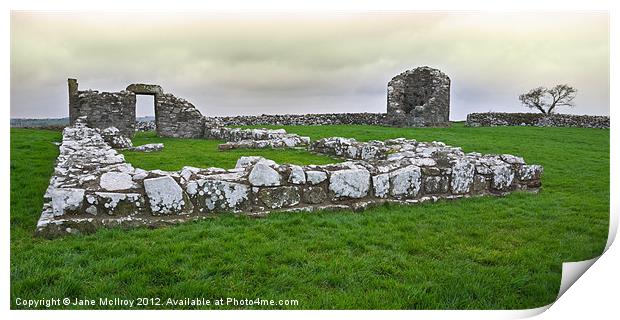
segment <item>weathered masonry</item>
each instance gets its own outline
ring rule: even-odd
[[[101,92],[93,90],[79,90],[77,79],[68,79],[69,107],[70,124],[73,125],[79,117],[86,116],[89,127],[104,129],[115,126],[124,136],[132,138],[136,129],[136,95],[150,95],[154,97],[155,128],[158,135],[164,137],[203,138],[206,130],[229,125],[308,124],[312,125],[329,124],[355,124],[386,125],[406,127],[416,127],[449,126],[450,92],[450,78],[439,70],[428,67],[420,67],[400,73],[388,83],[387,102],[387,113],[355,113],[292,115],[275,115],[205,118],[193,104],[172,94],[164,92],[161,86],[149,84],[130,84],[126,89],[119,92]]]
[[[425,142],[403,139],[363,142],[345,138],[326,138],[309,143],[311,151],[344,158],[344,162],[325,165],[306,165],[279,164],[261,157],[240,157],[234,169],[185,167],[179,171],[145,170],[133,167],[106,141],[115,141],[112,136],[117,131],[108,129],[104,137],[100,129],[89,127],[87,119],[82,117],[74,120],[74,125],[64,129],[55,169],[44,197],[45,202],[36,230],[37,235],[51,237],[74,233],[89,233],[100,227],[120,226],[125,227],[147,226],[152,227],[205,218],[217,213],[230,212],[251,215],[262,215],[272,210],[289,211],[305,211],[325,209],[362,209],[370,205],[391,202],[407,204],[484,195],[500,195],[519,190],[535,192],[539,190],[543,168],[538,165],[528,165],[522,158],[511,155],[483,155],[479,153],[464,153],[460,148],[448,146],[440,142]],[[278,138],[282,132],[239,131],[217,133],[231,135],[238,139],[257,138]]]
[[[388,84],[387,107],[387,123],[392,125],[406,127],[441,127],[450,125],[449,119],[450,105],[450,78],[445,74],[439,70],[428,67],[420,67],[415,69],[406,71],[393,78]]]
[[[534,113],[509,113],[489,112],[487,113],[472,113],[468,114],[466,124],[471,127],[494,126],[527,126],[550,127],[568,127],[591,128],[610,129],[610,117],[606,116],[575,115],[567,114],[558,114],[554,113],[550,114]]]
[[[105,129],[109,127],[116,127],[124,136],[133,137],[136,127],[136,95],[154,95],[154,106],[156,130],[159,136],[165,137],[202,138],[204,127],[204,118],[198,109],[186,100],[164,92],[159,85],[137,84],[131,84],[125,90],[118,92],[102,92],[91,90],[79,91],[77,79],[68,79],[69,99],[69,112],[70,124],[73,125],[79,117],[85,116],[90,127],[94,128]]]

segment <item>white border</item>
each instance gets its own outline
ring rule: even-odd
[[[440,10],[461,11],[550,11],[609,10],[611,26],[611,57],[616,57],[620,54],[617,47],[618,29],[617,17],[618,13],[618,1],[589,0],[579,1],[572,0],[558,1],[525,0],[517,1],[488,1],[480,0],[460,1],[456,0],[412,1],[384,0],[380,1],[350,0],[336,2],[327,0],[303,1],[245,1],[237,0],[196,2],[180,0],[171,2],[111,0],[96,2],[67,0],[53,1],[25,1],[3,1],[1,36],[6,49],[2,51],[2,87],[4,91],[1,110],[5,120],[2,125],[4,132],[0,141],[4,156],[0,159],[3,170],[0,194],[4,208],[1,255],[4,259],[1,268],[3,289],[0,295],[1,313],[9,313],[3,318],[18,319],[40,318],[53,319],[105,319],[121,317],[160,319],[178,316],[188,319],[210,317],[233,319],[245,316],[256,318],[278,319],[327,317],[332,318],[370,318],[383,317],[408,319],[415,316],[433,319],[497,319],[520,318],[535,315],[545,311],[546,307],[530,310],[508,311],[307,311],[276,312],[272,311],[249,312],[243,311],[106,311],[99,312],[83,311],[46,311],[9,311],[10,303],[9,205],[10,201],[9,176],[9,135],[10,89],[10,52],[10,10],[86,11],[97,10],[131,12],[158,11],[194,11],[199,10],[211,12],[324,12],[343,11],[350,12],[414,10],[436,11]],[[553,306],[539,317],[549,319],[579,318],[617,314],[618,274],[620,267],[620,253],[616,246],[611,247]],[[612,122],[611,137],[611,164],[619,163],[618,150],[617,108],[610,108]],[[619,206],[617,198],[611,197],[611,213],[610,234],[607,246],[611,246],[617,230]],[[611,195],[618,195],[619,177],[617,167],[611,166]],[[618,88],[618,62],[612,58],[610,80],[611,88]],[[610,106],[618,106],[618,94],[611,90]]]

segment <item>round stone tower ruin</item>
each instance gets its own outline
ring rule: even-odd
[[[450,126],[449,118],[450,104],[450,78],[439,70],[425,66],[406,71],[396,76],[388,83],[387,106],[387,122],[391,125],[405,127],[443,127]]]

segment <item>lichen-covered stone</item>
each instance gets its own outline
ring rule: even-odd
[[[227,142],[223,144],[218,145],[219,150],[245,149],[263,149],[268,148],[272,149],[283,148],[296,148],[303,147],[307,146],[309,142],[309,138],[305,137],[288,137],[284,138],[278,138],[266,140],[243,140],[239,141]]]
[[[365,197],[368,193],[370,185],[370,174],[368,170],[364,169],[348,169],[346,170],[341,170],[332,172],[329,184],[329,190],[334,193],[335,197],[340,198],[360,198]]]
[[[299,191],[297,187],[287,186],[282,187],[266,188],[261,188],[257,195],[261,202],[266,206],[271,209],[275,209],[294,206],[300,203],[300,195]]]
[[[101,192],[96,192],[91,201],[87,195],[88,202],[91,206],[89,213],[95,215],[99,212],[103,212],[109,215],[130,216],[144,212],[146,209],[145,199],[143,195],[136,193],[123,193]]]
[[[253,165],[261,160],[263,160],[266,158],[259,156],[243,156],[238,159],[236,163],[235,168],[245,168]]]
[[[302,167],[294,165],[292,167],[291,165],[291,170],[288,181],[290,183],[298,185],[301,184],[305,184],[306,182],[306,178],[305,173]]]
[[[421,172],[420,168],[416,166],[411,165],[406,167],[396,170],[390,173],[390,181],[392,185],[390,194],[397,198],[411,198],[417,196],[420,190],[421,184]]]
[[[143,179],[147,177],[149,173],[145,170],[141,169],[137,169],[134,172],[133,176],[132,174],[132,180],[137,181],[143,180]]]
[[[195,197],[199,211],[235,211],[245,209],[249,204],[250,187],[240,183],[217,180],[204,180],[195,182],[196,188],[190,188],[188,184],[187,192],[191,197]]]
[[[492,187],[497,190],[505,191],[510,189],[514,178],[514,173],[512,169],[511,169],[509,165],[499,165],[491,168],[493,173]]]
[[[391,150],[384,142],[379,141],[359,142],[352,138],[334,137],[318,139],[310,145],[310,150],[316,152],[351,159],[371,160],[380,159],[385,159]]]
[[[53,211],[53,216],[59,216],[67,214],[76,213],[81,207],[83,203],[85,191],[84,189],[64,188],[54,188],[50,193]]]
[[[511,164],[525,164],[525,162],[523,158],[508,154],[503,154],[499,157],[505,162]]]
[[[131,139],[123,135],[120,130],[115,127],[109,127],[101,130],[101,135],[106,142],[113,148],[122,149],[132,148],[132,143]]]
[[[445,176],[429,176],[424,178],[424,192],[427,194],[443,194],[449,192],[449,178]]]
[[[281,185],[282,178],[278,172],[274,169],[267,165],[262,163],[257,163],[253,168],[249,175],[249,182],[254,186],[277,186]]]
[[[118,129],[121,135],[129,138],[133,137],[135,130],[135,113],[136,97],[134,93],[126,91],[116,92],[100,92],[91,90],[81,91],[77,91],[77,82],[75,89],[71,94],[70,99],[70,125],[75,124],[76,120],[81,117],[86,117],[86,123],[92,128],[105,129],[109,127],[114,127]]]
[[[174,179],[169,176],[163,176],[161,177],[153,178],[144,180],[144,186],[151,210],[154,215],[160,214],[167,215],[175,214],[177,215],[190,213],[193,205],[189,202],[183,190]]]
[[[523,181],[526,180],[539,180],[541,177],[543,171],[543,167],[539,165],[524,165],[520,168],[519,173],[519,179]]]
[[[307,181],[311,184],[315,185],[327,180],[327,173],[322,171],[318,171],[311,170],[307,171],[306,170]]]
[[[101,176],[100,180],[100,184],[101,188],[109,191],[113,191],[131,189],[134,184],[132,178],[132,176],[127,173],[119,172],[106,172]]]
[[[204,118],[198,109],[192,104],[184,99],[180,98],[168,93],[155,95],[156,117],[156,127],[157,135],[163,137],[188,138],[201,138],[204,134]]]
[[[453,193],[458,194],[464,194],[469,193],[474,177],[475,167],[473,163],[468,159],[459,159],[454,162],[452,166],[451,185],[451,189]]]
[[[389,193],[390,189],[390,181],[389,174],[385,173],[386,174],[381,174],[373,176],[372,179],[373,186],[374,190],[374,194],[376,197],[383,198],[387,197]]]
[[[489,184],[485,176],[478,174],[477,173],[474,177],[472,186],[472,190],[477,193],[483,192],[483,191],[488,189],[489,188]]]
[[[325,191],[323,187],[317,186],[308,186],[310,187],[306,187],[303,191],[303,200],[305,203],[312,204],[318,204],[323,202],[327,200],[327,194]]]

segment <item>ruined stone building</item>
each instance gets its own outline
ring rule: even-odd
[[[204,118],[198,109],[188,101],[168,93],[164,93],[160,85],[136,84],[131,84],[125,90],[118,92],[102,92],[91,90],[79,91],[77,79],[68,79],[69,97],[69,112],[70,122],[72,126],[80,116],[87,116],[88,125],[93,128],[105,129],[112,126],[118,128],[122,134],[128,137],[133,137],[136,125],[136,95],[154,95],[154,105],[156,129],[158,136],[166,137],[199,138],[203,136],[204,126]]]
[[[214,127],[244,125],[288,125],[352,124],[375,125],[387,125],[405,127],[420,127],[449,126],[450,98],[450,78],[439,70],[428,67],[420,67],[400,73],[388,83],[387,102],[387,113],[352,113],[330,114],[282,115],[245,116],[210,118],[204,117],[194,105],[169,93],[164,93],[160,85],[138,84],[130,84],[126,89],[119,92],[101,92],[93,90],[79,90],[77,79],[68,79],[70,122],[72,126],[79,117],[87,115],[88,127],[104,129],[113,126],[119,129],[121,133],[129,138],[133,137],[136,127],[136,95],[154,95],[155,126],[158,137],[203,138],[207,130]]]
[[[157,85],[133,84],[119,92],[79,91],[77,81],[69,78],[69,95],[71,126],[65,128],[54,172],[44,196],[44,204],[35,234],[49,238],[67,234],[89,233],[103,227],[156,227],[207,218],[216,213],[232,212],[254,216],[262,216],[274,210],[290,212],[336,209],[362,210],[369,206],[385,203],[409,204],[489,195],[500,196],[516,191],[539,192],[543,166],[526,163],[523,158],[508,154],[464,153],[460,147],[453,147],[437,141],[426,142],[402,138],[381,141],[359,142],[353,138],[329,137],[314,141],[283,130],[228,128],[206,120],[191,103],[166,93]],[[303,147],[312,152],[339,158],[343,161],[321,165],[279,164],[272,160],[254,156],[239,158],[234,169],[185,167],[178,171],[143,170],[128,163],[118,149],[152,151],[164,147],[145,145],[134,147],[127,137],[133,136],[135,129],[136,98],[138,94],[154,95],[156,132],[159,136],[214,139],[229,141],[219,146],[221,150],[246,147],[251,148]],[[450,79],[439,70],[423,67],[402,73],[389,83],[387,119],[394,125],[417,126],[448,125]],[[378,117],[342,116],[327,115],[325,119],[350,123],[351,119],[377,121]],[[317,120],[321,116],[313,115],[310,119]]]
[[[387,124],[404,127],[441,127],[450,125],[449,119],[450,105],[450,78],[440,70],[428,67],[421,67],[406,71],[396,76],[388,83],[387,104]]]

